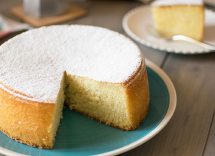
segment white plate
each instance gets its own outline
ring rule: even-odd
[[[156,49],[173,53],[193,54],[200,53],[205,53],[212,52],[208,50],[199,46],[189,43],[181,41],[171,41],[171,42],[164,40],[163,39],[154,37],[147,29],[149,28],[147,27],[153,26],[152,15],[151,16],[150,6],[141,6],[130,11],[124,16],[122,24],[124,30],[130,37],[146,46]],[[204,41],[211,44],[215,45],[215,12],[206,9],[205,12],[205,32]]]

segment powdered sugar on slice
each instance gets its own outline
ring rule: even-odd
[[[159,6],[174,5],[203,5],[203,0],[157,0],[151,4],[154,6]]]

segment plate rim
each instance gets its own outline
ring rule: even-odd
[[[176,107],[177,100],[176,91],[174,86],[171,80],[167,74],[159,67],[155,64],[147,59],[145,59],[146,65],[159,75],[160,77],[164,82],[168,90],[169,96],[169,107],[164,117],[161,121],[156,127],[155,129],[154,129],[149,133],[145,136],[127,145],[111,151],[99,154],[96,156],[108,156],[120,154],[126,152],[139,146],[146,142],[152,138],[162,130],[168,123],[172,117],[175,111]],[[0,146],[0,154],[4,154],[10,156],[26,156],[25,154],[21,154],[14,151],[9,150]]]
[[[122,25],[123,29],[127,34],[129,36],[134,40],[141,44],[154,49],[170,53],[183,54],[190,54],[188,55],[195,54],[202,54],[214,52],[215,51],[205,49],[203,50],[196,51],[194,50],[179,50],[173,49],[162,47],[157,46],[156,44],[152,44],[151,42],[148,42],[137,35],[130,29],[128,25],[128,21],[131,17],[134,14],[140,10],[149,8],[151,6],[147,5],[143,5],[145,6],[140,6],[133,9],[127,12],[124,16],[122,20]],[[205,9],[205,13],[206,11],[208,12],[215,13],[214,11],[209,9]]]

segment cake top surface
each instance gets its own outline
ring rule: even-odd
[[[142,60],[141,54],[139,49],[132,41],[120,34],[104,28],[90,26],[72,25],[66,25],[62,26],[55,26],[43,27],[23,33],[11,39],[0,46],[0,87],[8,88],[12,88],[14,92],[22,93],[30,98],[42,102],[49,102],[51,103],[55,101],[57,97],[62,79],[65,71],[70,74],[80,76],[87,77],[99,81],[117,83],[121,83],[125,82],[136,72],[140,65]]]
[[[159,6],[174,5],[201,5],[203,4],[203,0],[157,0],[153,2],[152,5],[155,6]]]

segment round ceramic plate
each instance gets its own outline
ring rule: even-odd
[[[122,153],[132,149],[144,143],[150,139],[162,130],[169,121],[173,114],[176,107],[176,93],[173,85],[171,81],[167,75],[158,67],[150,61],[146,61],[147,63],[147,69],[149,81],[150,93],[150,106],[148,114],[145,120],[141,124],[139,128],[135,130],[131,131],[124,131],[105,125],[81,115],[81,114],[71,111],[65,107],[63,114],[63,118],[57,134],[56,141],[54,148],[50,150],[46,150],[32,147],[19,143],[9,138],[0,132],[0,153],[7,155],[14,155],[52,156],[59,155],[57,156],[96,155],[114,155]]]
[[[122,24],[123,26],[124,31],[133,39],[149,47],[160,50],[175,53],[192,54],[201,53],[205,53],[212,52],[200,46],[185,42],[181,41],[167,41],[161,38],[156,37],[151,34],[149,30],[153,25],[152,17],[151,13],[150,8],[149,6],[141,6],[130,11],[124,16]],[[205,12],[205,27],[204,42],[209,43],[213,45],[215,45],[215,12],[206,9]]]

